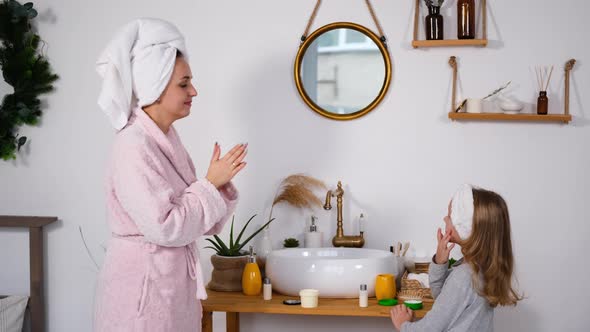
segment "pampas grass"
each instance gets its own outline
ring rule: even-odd
[[[280,203],[287,203],[298,208],[302,208],[311,209],[322,205],[321,201],[313,192],[314,189],[327,189],[326,185],[321,181],[313,177],[302,174],[295,174],[289,176],[282,180],[276,193],[270,211],[269,220],[271,219],[274,206]]]

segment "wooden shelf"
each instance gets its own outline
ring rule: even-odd
[[[359,308],[358,302],[358,298],[348,299],[320,298],[318,307],[310,309],[301,307],[300,305],[286,305],[281,302],[286,299],[299,299],[299,297],[287,296],[276,293],[273,293],[272,300],[266,301],[262,299],[262,296],[248,296],[244,295],[240,292],[220,292],[207,290],[208,295],[208,299],[202,301],[203,311],[215,312],[213,311],[229,312],[252,313],[280,314],[301,315],[354,316],[377,317],[389,317],[390,307],[378,305],[376,298],[369,298],[369,306],[366,308]],[[433,302],[431,301],[424,301],[424,309],[414,311],[417,318],[422,318],[432,307]]]
[[[45,282],[44,275],[44,255],[43,226],[46,226],[58,220],[58,217],[18,216],[12,216],[0,215],[0,227],[22,227],[29,228],[29,272],[30,294],[27,306],[30,313],[30,321],[31,331],[45,331],[45,313],[44,286]]]
[[[425,47],[451,47],[472,46],[476,46],[485,47],[488,43],[488,39],[466,39],[462,40],[416,40],[412,41],[412,45],[414,48]]]
[[[0,227],[25,227],[23,228],[32,227],[42,227],[54,222],[57,220],[57,217],[47,217],[25,216],[10,216],[0,215]]]
[[[420,6],[421,0],[415,0],[413,38],[412,45],[414,48],[437,47],[460,47],[467,46],[486,47],[488,43],[487,34],[487,7],[486,0],[481,0],[480,4],[481,18],[481,33],[478,39],[469,39],[461,40],[457,39],[439,40],[419,40],[419,29],[424,23],[420,18]]]
[[[542,115],[527,113],[514,114],[494,113],[476,113],[454,112],[458,109],[456,105],[458,66],[456,56],[450,56],[448,63],[453,71],[451,99],[451,112],[448,113],[448,118],[454,120],[471,120],[506,121],[545,122],[543,123],[554,122],[567,124],[573,119],[569,112],[569,90],[570,73],[576,62],[575,58],[567,61],[564,67],[565,73],[565,80],[564,84],[565,88],[564,97],[564,114],[552,114]]]
[[[453,120],[467,120],[500,121],[517,121],[540,122],[553,122],[564,123],[566,124],[572,120],[571,115],[559,114],[549,114],[545,115],[529,114],[515,114],[493,113],[475,113],[453,112],[449,112],[448,117]]]
[[[227,331],[239,331],[239,313],[253,313],[299,315],[334,316],[348,316],[381,317],[389,319],[391,307],[378,305],[376,298],[369,298],[369,306],[365,308],[360,308],[358,298],[346,299],[320,298],[317,308],[303,308],[299,305],[285,305],[281,302],[286,299],[299,299],[299,297],[287,296],[275,293],[273,293],[271,300],[267,301],[263,300],[261,296],[248,296],[244,295],[240,292],[219,292],[207,290],[208,298],[202,301],[203,314],[202,319],[202,332],[209,332],[213,330],[212,321],[212,312],[227,312],[226,321]],[[432,309],[433,300],[425,300],[423,309],[415,310],[414,314],[416,318],[420,318],[424,317],[426,313]]]

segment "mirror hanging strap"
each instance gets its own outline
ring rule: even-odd
[[[386,45],[387,40],[377,17],[372,5],[371,6],[370,0],[365,0],[366,3],[370,13],[374,21],[376,26],[379,33],[381,42],[387,47],[387,43]]]
[[[318,11],[321,4],[321,0],[317,0],[317,2],[308,21],[304,34],[301,37],[301,43],[303,43],[306,39],[309,33],[309,31],[313,22],[314,21]]]
[[[387,47],[386,41],[387,41],[375,12],[372,5],[371,6],[370,0],[365,0],[365,4],[366,3],[371,16],[373,19],[379,33],[381,42]],[[317,2],[308,21],[304,34],[301,37],[301,44],[306,40],[309,33],[310,28],[314,21],[318,11],[321,4],[321,0],[317,0]]]

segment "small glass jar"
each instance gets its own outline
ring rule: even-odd
[[[537,102],[537,114],[541,115],[545,115],[548,114],[548,101],[547,92],[545,91],[541,91],[540,90],[539,95]]]
[[[440,7],[436,6],[428,6],[429,14],[425,19],[425,30],[426,40],[444,40],[444,21],[443,17],[440,13]]]

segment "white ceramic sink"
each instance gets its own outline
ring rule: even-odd
[[[343,298],[351,298],[358,297],[360,284],[366,284],[370,296],[374,296],[375,279],[378,274],[387,273],[396,274],[400,267],[398,262],[390,252],[372,249],[352,248],[292,248],[274,251],[266,259],[266,274],[271,280],[274,290],[280,293],[293,296],[298,296],[300,290],[309,288],[318,289],[320,297]]]

